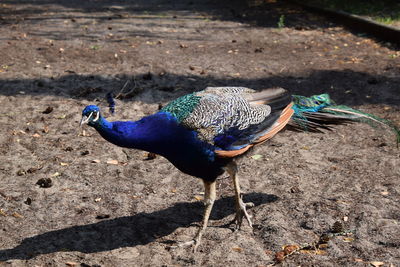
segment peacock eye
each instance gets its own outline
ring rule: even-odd
[[[92,117],[94,122],[98,120],[99,118],[99,112],[97,111],[93,111],[92,113]]]

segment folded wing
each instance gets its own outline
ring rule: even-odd
[[[200,97],[196,106],[189,115],[180,122],[186,127],[196,131],[200,139],[211,144],[216,147],[216,154],[220,157],[234,157],[244,153],[251,147],[257,144],[264,142],[269,139],[282,129],[289,121],[293,113],[291,101],[291,97],[286,90],[279,88],[270,89],[259,92],[248,88],[240,87],[209,87],[202,91],[195,93],[195,97]]]

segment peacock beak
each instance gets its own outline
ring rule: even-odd
[[[88,117],[87,116],[83,116],[80,122],[80,126],[81,128],[83,124],[87,124],[88,122]]]
[[[80,128],[83,124],[87,124],[89,121],[93,113],[89,113],[91,114],[89,116],[83,115],[81,120],[80,123]]]

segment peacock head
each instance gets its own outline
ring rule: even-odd
[[[99,107],[95,105],[89,105],[85,107],[82,113],[82,118],[80,123],[81,127],[83,124],[87,124],[90,126],[94,126],[100,122],[99,120],[101,116]]]

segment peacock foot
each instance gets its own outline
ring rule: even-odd
[[[174,246],[170,246],[170,249],[185,248],[191,247],[194,253],[195,252],[196,252],[199,245],[200,245],[201,237],[202,233],[200,233],[201,229],[197,234],[192,240],[185,242],[179,242],[175,245]]]
[[[253,223],[252,225],[251,217],[248,213],[246,208],[250,208],[255,206],[254,203],[250,202],[244,203],[242,199],[242,195],[240,198],[238,198],[236,205],[236,213],[235,217],[231,223],[235,223],[235,230],[240,230],[243,221],[243,217],[245,217],[250,227],[252,228]]]
[[[186,248],[187,248],[191,247],[193,252],[196,252],[198,247],[200,243],[200,240],[192,239],[194,240],[192,240],[185,242],[178,242],[178,244],[174,245],[169,247],[169,249]]]

